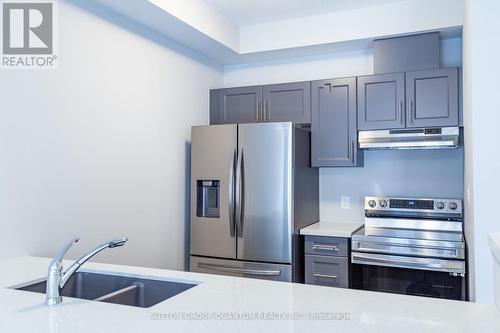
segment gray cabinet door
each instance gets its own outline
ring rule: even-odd
[[[406,74],[406,88],[407,110],[406,127],[413,127],[450,126],[458,126],[459,120],[458,93],[458,68],[446,68],[442,69],[408,72]]]
[[[358,155],[357,142],[356,85],[356,78],[337,79],[316,81],[312,82],[312,108],[311,112],[312,148],[312,165],[317,167],[330,166],[358,166],[362,161],[362,156]]]
[[[254,123],[259,121],[261,117],[260,112],[260,102],[262,99],[262,86],[251,86],[249,87],[225,88],[219,90],[219,101],[218,105],[219,109],[219,123],[224,124],[250,123]]]
[[[264,100],[263,111],[263,121],[270,122],[283,122],[310,123],[310,82],[298,82],[294,83],[291,83],[268,85],[263,86],[263,96]]]
[[[305,255],[305,283],[309,284],[325,286],[348,288],[349,283],[349,276],[348,259],[346,258],[333,257],[314,255]]]
[[[358,130],[370,130],[400,128],[405,127],[404,112],[405,86],[404,73],[391,73],[358,77]]]

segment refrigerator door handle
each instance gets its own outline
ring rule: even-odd
[[[236,171],[236,216],[237,236],[241,238],[243,234],[243,230],[244,200],[244,188],[243,165],[243,149],[240,149],[237,160]]]
[[[235,201],[235,187],[234,178],[236,159],[236,149],[231,151],[230,158],[230,164],[228,185],[228,198],[229,212],[229,216],[230,236],[233,237],[235,236],[235,207],[234,209]]]
[[[222,266],[213,264],[205,263],[198,263],[198,268],[221,272],[232,273],[263,276],[281,276],[281,270],[269,270],[249,269],[226,266]]]

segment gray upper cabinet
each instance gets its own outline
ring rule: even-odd
[[[401,73],[382,74],[358,77],[358,130],[396,129],[398,128],[459,126],[459,97],[458,68],[444,68]]]
[[[407,112],[406,127],[412,127],[452,126],[458,126],[459,122],[458,91],[458,68],[446,68],[442,69],[408,72],[406,74],[406,88]]]
[[[405,80],[404,73],[392,73],[390,74],[382,74],[358,77],[358,130],[365,130],[403,128],[405,125],[404,115],[405,85]]]
[[[359,166],[363,164],[362,151],[358,150],[357,137],[356,90],[356,78],[343,78],[337,79],[316,81],[312,82],[311,89],[312,93],[311,110],[312,154],[312,166],[318,167],[331,166],[329,167],[342,166]]]
[[[311,93],[310,86],[310,82],[296,82],[290,83],[256,86],[217,89],[210,91],[210,124],[230,124],[264,122],[291,122],[303,124],[309,124],[311,115],[310,104],[310,99]]]
[[[262,90],[261,86],[251,86],[247,87],[228,88],[220,89],[218,95],[218,123],[223,124],[246,123],[254,123],[259,121],[260,115],[260,102],[262,99]]]
[[[270,122],[284,122],[289,121],[297,123],[310,123],[310,82],[299,82],[295,83],[291,83],[268,85],[263,86],[263,97],[264,101],[263,108],[263,121]]]

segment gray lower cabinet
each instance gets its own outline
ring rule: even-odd
[[[259,121],[260,103],[262,96],[262,90],[260,86],[250,86],[248,87],[226,88],[218,90],[218,104],[217,102],[218,119],[217,123],[222,124],[245,123],[254,123]]]
[[[358,130],[391,129],[405,127],[404,111],[405,91],[405,78],[404,73],[393,73],[389,74],[382,74],[358,77]]]
[[[348,288],[348,258],[333,257],[314,255],[305,255],[305,283],[308,284],[336,287]]]
[[[338,237],[314,236],[305,236],[305,283],[308,284],[337,287],[349,288],[349,239]]]
[[[363,166],[363,152],[358,150],[357,137],[356,83],[356,78],[352,78],[346,78],[316,81],[313,81],[311,85],[312,96],[311,107],[311,122],[312,144],[311,152],[312,156],[311,162],[313,167],[338,167]]]
[[[311,91],[310,86],[310,82],[298,82],[294,83],[289,83],[269,85],[263,86],[263,121],[268,122],[286,122],[288,121],[296,123],[310,123],[310,97]]]
[[[452,126],[459,126],[458,68],[444,68],[442,69],[408,72],[406,74],[406,88],[407,110],[406,127],[412,127]]]

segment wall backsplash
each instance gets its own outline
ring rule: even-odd
[[[391,150],[365,151],[365,166],[361,168],[321,168],[320,173],[320,217],[322,221],[347,222],[357,222],[363,219],[363,197],[369,195],[378,195],[420,197],[440,197],[463,198],[463,148],[451,150]],[[350,196],[350,206],[348,210],[341,209],[340,201],[343,195]]]

